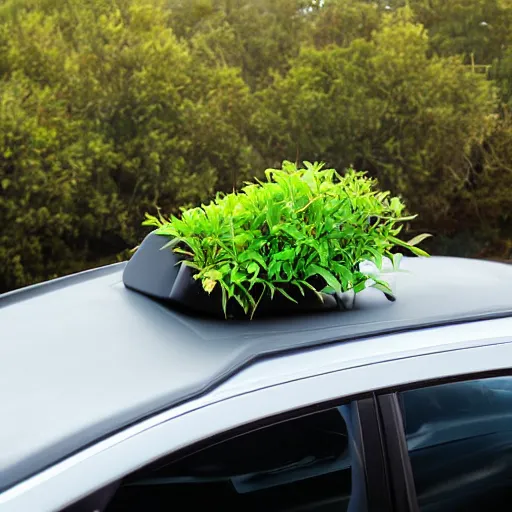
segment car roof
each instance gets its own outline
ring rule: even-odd
[[[94,442],[142,419],[205,393],[255,360],[289,351],[362,338],[360,362],[376,362],[371,349],[372,337],[423,328],[512,316],[512,266],[475,260],[434,257],[430,258],[404,258],[402,266],[408,272],[395,275],[398,300],[391,304],[376,290],[368,289],[361,293],[354,310],[326,312],[281,318],[264,318],[253,321],[225,321],[188,315],[126,288],[122,283],[123,263],[59,279],[0,296],[0,401],[3,415],[0,425],[0,490],[5,489]],[[395,344],[392,357],[400,357]]]

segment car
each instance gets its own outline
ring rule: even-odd
[[[353,309],[308,312],[246,320],[226,320],[193,313],[127,283],[134,259],[10,292],[0,297],[0,512],[92,512],[205,510],[352,512],[509,510],[512,496],[512,266],[502,263],[449,257],[403,258],[402,271],[394,276],[397,301],[391,302],[371,287],[358,294]],[[151,286],[162,285],[158,277]]]

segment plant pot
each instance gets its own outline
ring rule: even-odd
[[[185,310],[217,317],[226,317],[222,308],[222,294],[220,286],[216,286],[210,294],[204,291],[201,282],[193,278],[194,272],[188,265],[182,264],[179,270],[170,294],[168,298],[180,308]],[[324,302],[320,301],[317,295],[309,289],[305,289],[304,297],[295,286],[283,284],[283,287],[288,294],[298,302],[296,304],[277,291],[272,299],[269,292],[262,297],[255,313],[254,317],[283,315],[333,309],[337,309],[337,301],[332,295],[323,294]],[[233,318],[246,318],[247,316],[236,300],[230,299],[227,305],[227,316]],[[255,286],[251,293],[256,302],[261,293],[261,287]]]
[[[201,281],[194,279],[192,269],[182,263],[183,259],[169,248],[161,249],[169,240],[165,237],[150,232],[124,269],[123,280],[126,287],[154,298],[168,302],[185,312],[200,314],[221,318],[226,318],[222,306],[222,292],[218,284],[210,294],[204,291]],[[304,288],[304,297],[297,287],[284,283],[282,287],[297,303],[292,302],[277,291],[272,299],[267,291],[258,304],[254,317],[279,316],[338,309],[352,309],[354,300],[345,294],[338,296],[322,294],[324,301],[320,301],[317,295],[309,289]],[[231,318],[248,318],[236,300],[230,299],[227,305],[227,316]],[[312,278],[309,282],[317,289],[321,289],[324,284],[321,278]],[[255,286],[251,291],[254,300],[258,301],[262,288]]]
[[[168,239],[154,233],[150,233],[143,241],[126,266],[123,275],[123,281],[126,287],[152,297],[163,300],[168,300],[180,267],[181,258],[170,249],[161,249],[167,243]]]
[[[222,309],[222,297],[220,287],[216,286],[214,290],[209,294],[203,290],[201,281],[193,278],[193,272],[191,268],[182,263],[179,268],[176,278],[169,296],[169,300],[176,304],[180,308],[186,311],[192,311],[204,314],[216,316],[224,316]]]

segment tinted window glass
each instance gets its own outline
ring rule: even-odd
[[[107,510],[109,512],[140,510],[209,510],[277,511],[331,511],[342,512],[348,510],[352,487],[351,440],[344,417],[348,417],[348,408],[341,407],[280,423],[239,436],[207,448],[125,483]]]
[[[422,512],[436,512],[509,511],[512,503],[512,377],[495,378],[447,384],[404,392],[401,397],[406,435],[420,508]]]

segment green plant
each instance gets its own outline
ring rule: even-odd
[[[384,256],[392,259],[394,267],[398,267],[402,255],[389,252],[395,246],[403,246],[419,256],[429,256],[424,251],[414,246],[429,235],[421,235],[406,243],[397,237],[405,222],[416,216],[403,216],[404,205],[399,198],[377,190],[375,181],[351,169],[341,176],[333,169],[323,169],[323,164],[304,162],[305,168],[299,169],[292,163],[285,161],[281,170],[269,169],[265,172],[267,181],[247,184],[240,192],[217,196],[210,204],[182,211],[181,220],[174,216],[168,219],[147,214],[143,224],[157,227],[156,233],[172,239],[163,247],[169,247],[184,257],[183,263],[195,269],[194,279],[201,279],[204,291],[211,293],[216,286],[221,286],[224,313],[229,299],[235,299],[247,314],[253,315],[263,295],[268,292],[272,298],[276,292],[295,302],[289,293],[290,286],[297,287],[302,294],[308,287],[322,300],[321,291],[342,292],[352,289],[357,293],[370,285],[392,295],[392,290],[380,277],[359,271],[359,263],[370,260],[381,270]]]

